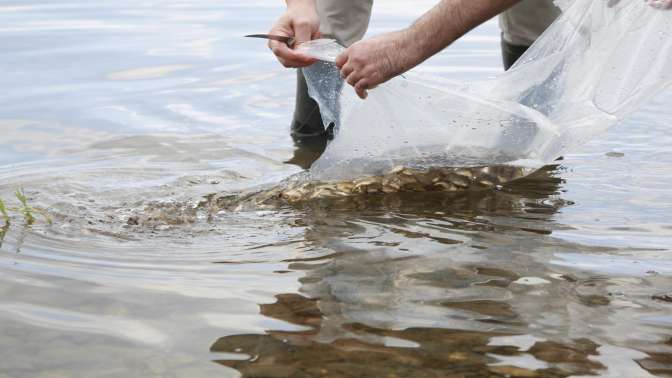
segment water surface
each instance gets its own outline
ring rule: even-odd
[[[672,375],[672,259],[670,123],[672,93],[665,93],[611,132],[549,168],[500,190],[452,194],[368,196],[344,201],[315,201],[301,205],[231,211],[208,207],[204,195],[240,192],[279,182],[310,162],[316,151],[296,150],[288,134],[293,102],[293,71],[281,69],[261,42],[241,39],[241,35],[265,31],[282,10],[277,1],[4,1],[0,7],[0,87],[0,196],[15,207],[11,192],[23,186],[33,205],[47,210],[54,223],[39,219],[29,227],[18,217],[0,231],[0,377],[226,376],[265,377],[349,376],[353,377],[586,376],[643,377]],[[500,71],[497,24],[491,21],[417,70],[456,80],[481,79]],[[380,1],[376,8],[371,34],[403,27],[433,2]]]

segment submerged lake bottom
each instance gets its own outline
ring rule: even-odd
[[[498,176],[484,169],[483,185],[465,186],[463,176],[452,171],[428,174],[428,181],[409,182],[398,172],[377,181],[336,188],[312,183],[301,192],[269,202],[268,194],[286,193],[286,179],[301,176],[325,146],[294,145],[289,135],[295,73],[278,67],[266,50],[242,43],[241,35],[264,30],[281,9],[275,1],[168,3],[101,2],[95,6],[82,2],[27,2],[0,7],[0,44],[6,46],[0,100],[0,196],[10,208],[21,207],[13,192],[23,187],[30,206],[44,210],[31,225],[15,210],[9,223],[0,223],[0,377],[407,377],[662,377],[672,375],[672,204],[672,168],[669,100],[672,93],[666,92],[610,132],[554,164],[518,180],[518,171]],[[477,78],[500,71],[498,27],[491,21],[419,69],[451,78]],[[397,28],[433,3],[389,1],[374,12],[374,32]],[[406,185],[408,191],[382,190]],[[416,191],[437,186],[447,190]]]

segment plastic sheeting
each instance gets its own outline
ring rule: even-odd
[[[393,79],[371,91],[367,100],[360,100],[350,86],[344,84],[333,62],[343,48],[331,40],[312,41],[301,46],[302,52],[322,60],[304,70],[311,96],[319,102],[325,125],[335,123],[337,134],[323,155],[311,168],[312,177],[319,180],[339,180],[379,174],[399,165],[418,168],[438,166],[467,167],[474,166],[509,165],[538,168],[571,151],[621,120],[667,86],[672,81],[672,12],[654,8],[641,1],[593,0],[560,0],[564,13],[510,70],[494,79],[468,84],[460,84],[411,74]]]

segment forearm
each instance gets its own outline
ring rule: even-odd
[[[443,0],[426,13],[411,26],[402,32],[404,47],[412,49],[406,69],[412,68],[447,47],[458,39],[477,26],[514,5],[521,0]]]
[[[448,46],[475,27],[515,4],[521,0],[443,0],[419,19],[410,27],[401,31],[389,33],[355,43],[335,59],[337,67],[341,70],[341,74],[361,98],[367,98],[367,90],[411,69]]]

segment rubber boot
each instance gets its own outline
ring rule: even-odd
[[[306,82],[301,69],[297,70],[297,80],[296,101],[294,115],[291,130],[291,134],[294,139],[302,140],[308,138],[325,137],[325,129],[318,104],[309,96]]]
[[[333,138],[333,126],[325,128],[323,122],[318,104],[309,96],[306,81],[300,69],[297,72],[297,82],[296,101],[294,115],[291,128],[291,136],[294,142],[295,148],[293,156],[284,163],[296,165],[304,169],[308,169],[314,161],[318,159],[324,151],[329,140]]]

